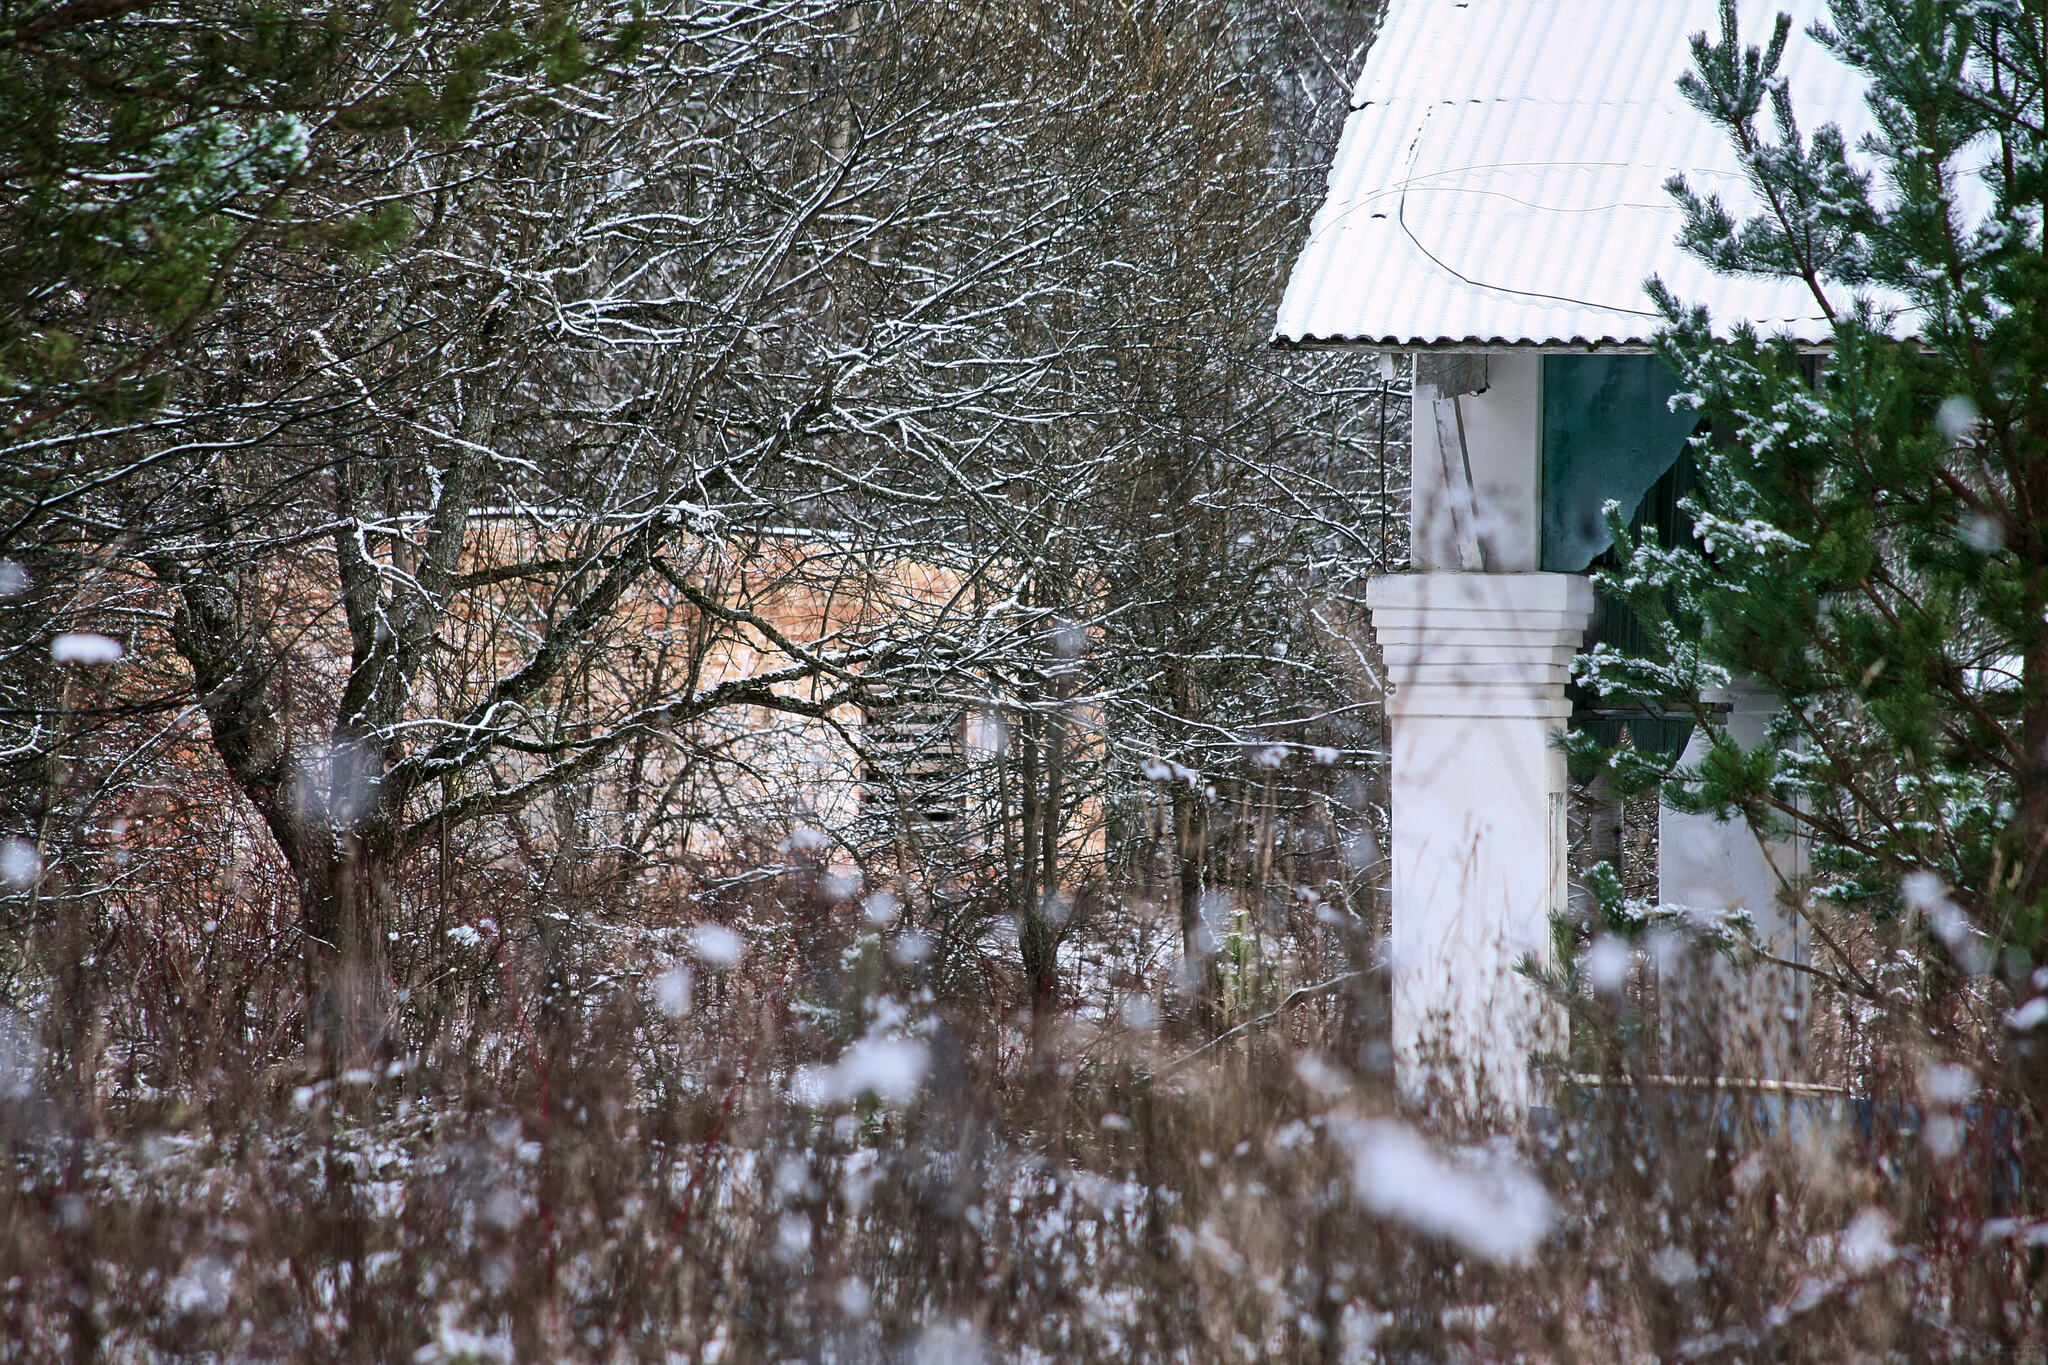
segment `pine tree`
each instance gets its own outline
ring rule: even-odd
[[[437,9],[423,18],[404,2],[320,11],[256,0],[76,0],[0,0],[0,437],[19,438],[82,412],[120,419],[154,407],[174,381],[174,358],[196,322],[220,305],[229,267],[285,237],[305,237],[308,225],[288,221],[296,195],[332,172],[335,150],[380,134],[449,135],[462,129],[490,72],[520,66],[561,78],[581,68],[594,35],[551,7],[522,0],[492,0]],[[324,230],[362,247],[391,234],[402,215],[387,212],[330,224]],[[608,25],[595,45],[630,44],[638,30],[631,22]],[[31,461],[16,476],[50,474]]]
[[[1671,805],[1745,819],[1769,835],[1797,829],[1811,841],[1814,893],[1888,921],[1911,916],[1932,956],[1966,975],[2000,967],[2023,994],[2032,965],[2048,959],[2048,266],[2042,229],[2048,185],[2048,11],[2028,0],[1838,0],[1812,35],[1865,77],[1877,133],[1853,146],[1834,125],[1805,130],[1778,64],[1790,30],[1783,15],[1764,47],[1745,46],[1726,2],[1719,41],[1699,35],[1685,95],[1736,144],[1764,211],[1745,219],[1676,179],[1687,249],[1722,271],[1805,282],[1833,324],[1833,347],[1821,358],[1745,325],[1726,330],[1652,281],[1668,325],[1658,345],[1712,432],[1693,441],[1701,488],[1686,504],[1694,537],[1674,550],[1624,535],[1620,509],[1609,507],[1622,563],[1601,580],[1647,623],[1650,645],[1635,655],[1602,648],[1582,661],[1581,676],[1605,695],[1636,697],[1693,714],[1712,743],[1699,764],[1674,773],[1626,751],[1600,757],[1625,789],[1660,782]],[[1746,752],[1715,725],[1701,689],[1749,678],[1782,699],[1765,744]],[[1854,962],[1832,964],[1861,988]]]

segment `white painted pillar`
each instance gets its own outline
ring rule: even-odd
[[[1764,963],[1744,972],[1715,957],[1681,955],[1661,970],[1668,1070],[1793,1079],[1801,1074],[1807,993],[1805,973]],[[1802,965],[1809,959],[1806,923],[1780,899],[1782,888],[1805,871],[1803,842],[1794,838],[1763,843],[1743,820],[1724,821],[1663,808],[1659,818],[1659,901],[1666,905],[1710,911],[1745,910],[1753,921],[1760,945],[1773,957]],[[1729,737],[1746,750],[1760,743],[1780,699],[1755,685],[1739,684],[1726,689],[1708,689],[1702,700],[1728,706],[1725,721]],[[1696,730],[1680,758],[1683,766],[1695,765],[1707,753],[1708,737]]]
[[[1531,1049],[1561,1050],[1565,1022],[1514,969],[1525,955],[1549,959],[1551,915],[1566,905],[1565,766],[1552,738],[1570,714],[1563,686],[1593,607],[1592,585],[1579,575],[1423,573],[1375,577],[1367,599],[1393,690],[1386,707],[1391,730],[1392,903],[1391,952],[1396,1075],[1404,1091],[1420,1098],[1439,1079],[1466,1102],[1515,1114],[1542,1098],[1527,1065]]]
[[[1483,358],[1484,390],[1446,399],[1437,386],[1438,375],[1427,362],[1417,364],[1412,410],[1410,564],[1417,572],[1481,570],[1499,575],[1534,572],[1539,560],[1542,395],[1540,355],[1496,354]],[[1445,448],[1444,436],[1465,442],[1463,451]],[[1471,565],[1467,531],[1477,548],[1479,564]]]

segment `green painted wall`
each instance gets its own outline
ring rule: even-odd
[[[1690,538],[1690,529],[1675,504],[1693,488],[1694,470],[1684,446],[1698,424],[1690,409],[1674,414],[1667,403],[1677,389],[1677,378],[1656,356],[1545,356],[1543,376],[1543,477],[1541,567],[1550,572],[1581,572],[1610,555],[1611,539],[1601,507],[1611,498],[1629,514],[1631,535],[1640,535],[1650,526],[1667,546]],[[1588,730],[1610,745],[1626,730],[1639,750],[1675,755],[1688,739],[1691,723],[1593,697],[1573,687],[1574,728]],[[1641,644],[1641,625],[1627,607],[1601,595],[1586,640],[1587,648],[1603,640],[1628,650]]]
[[[1631,512],[1676,462],[1698,421],[1689,409],[1674,414],[1667,404],[1678,389],[1677,377],[1659,358],[1649,355],[1561,355],[1544,357],[1542,436],[1543,485],[1540,565],[1545,571],[1580,572],[1611,545],[1601,508],[1610,498]]]

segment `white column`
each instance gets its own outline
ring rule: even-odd
[[[1711,955],[1680,955],[1661,972],[1668,1070],[1785,1079],[1800,1075],[1808,985],[1803,972],[1763,963],[1742,971]],[[1805,964],[1808,950],[1806,923],[1780,899],[1781,889],[1804,872],[1804,851],[1798,839],[1761,842],[1746,822],[1678,812],[1666,807],[1659,816],[1659,900],[1666,905],[1710,912],[1745,911],[1750,917],[1763,950],[1782,961]],[[1741,683],[1726,689],[1708,689],[1702,700],[1727,706],[1725,721],[1728,737],[1746,750],[1761,742],[1780,699],[1757,686]],[[1707,752],[1708,736],[1696,730],[1680,758],[1682,766],[1696,765]]]
[[[1523,956],[1549,959],[1551,915],[1566,905],[1565,767],[1552,739],[1570,714],[1563,685],[1594,605],[1590,583],[1575,575],[1424,573],[1375,577],[1367,599],[1393,691],[1387,703],[1391,735],[1393,1029],[1397,1076],[1404,1091],[1419,1098],[1439,1079],[1466,1102],[1515,1114],[1540,1098],[1527,1064],[1531,1049],[1562,1049],[1564,1021],[1514,969]]]
[[[1477,543],[1484,573],[1519,574],[1534,571],[1538,565],[1540,520],[1541,356],[1530,354],[1496,355],[1484,357],[1485,390],[1454,397],[1455,410],[1440,424],[1439,393],[1427,364],[1417,366],[1411,430],[1411,514],[1409,563],[1420,572],[1466,570],[1462,531],[1468,526]],[[1449,432],[1454,447],[1461,428],[1465,450],[1445,449],[1442,433]]]

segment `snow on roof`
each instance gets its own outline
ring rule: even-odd
[[[1824,317],[1802,285],[1718,276],[1675,246],[1682,219],[1663,183],[1681,171],[1697,191],[1718,193],[1740,217],[1756,204],[1725,135],[1687,104],[1675,84],[1691,64],[1690,35],[1720,35],[1719,0],[1394,0],[1356,86],[1323,204],[1286,289],[1275,332],[1281,342],[1350,342],[1392,347],[1645,346],[1660,325],[1643,283],[1655,273],[1687,301],[1707,304],[1719,323],[1743,319],[1814,344],[1827,339]],[[1737,0],[1743,44],[1767,45],[1777,12],[1791,13],[1795,27],[1782,64],[1802,130],[1838,122],[1853,145],[1874,126],[1862,100],[1863,80],[1804,33],[1823,13],[1822,0]]]

